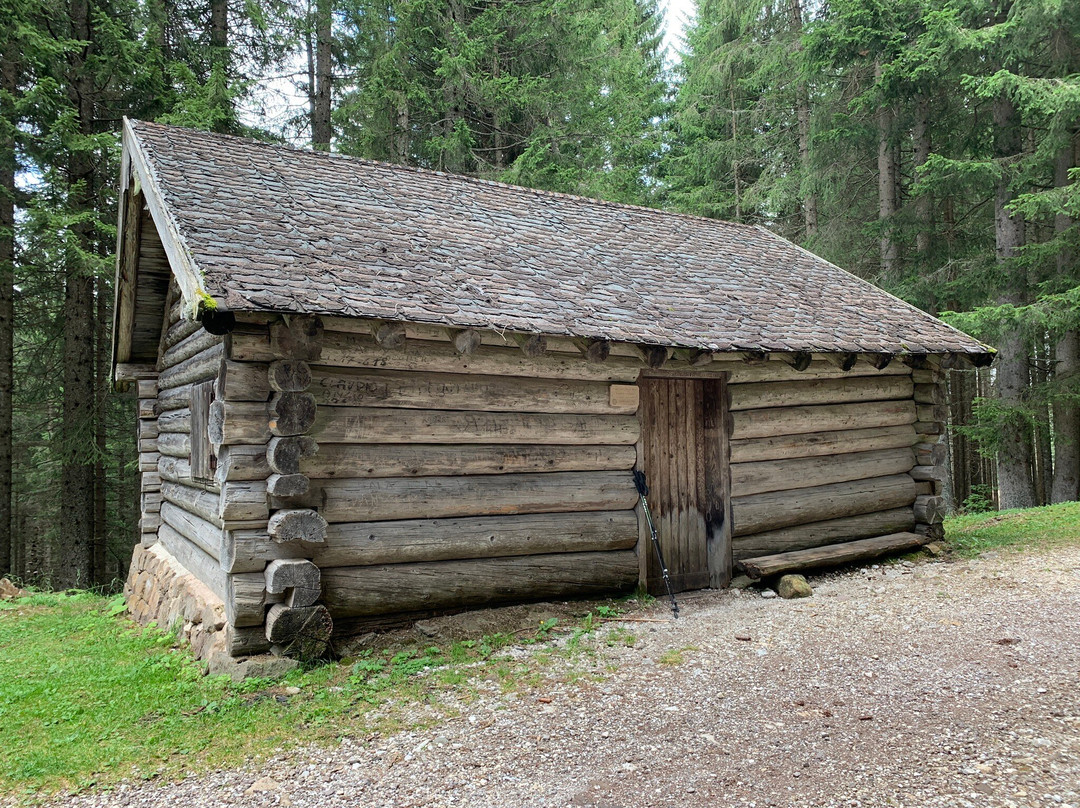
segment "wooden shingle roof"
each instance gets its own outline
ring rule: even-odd
[[[364,317],[713,350],[987,354],[986,345],[762,228],[670,213],[155,124],[130,122],[124,139],[147,196],[157,195],[151,209],[160,230],[175,242],[173,257],[187,266],[199,294],[209,294],[222,309]]]

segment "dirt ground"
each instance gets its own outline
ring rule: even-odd
[[[88,793],[66,803],[81,806],[385,806],[389,807],[640,806],[979,806],[1080,806],[1080,548],[1017,555],[1003,552],[974,561],[891,564],[811,579],[816,594],[797,602],[763,597],[753,589],[685,597],[680,621],[605,625],[596,644],[598,655],[550,664],[538,685],[504,694],[497,685],[458,706],[463,713],[433,729],[406,731],[388,738],[346,740],[334,748],[294,752],[247,769],[208,773],[172,785],[126,784],[111,793]],[[666,605],[657,601],[648,616],[663,619]],[[625,643],[626,629],[637,635],[632,647]]]

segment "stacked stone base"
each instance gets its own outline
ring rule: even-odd
[[[128,610],[134,620],[144,626],[154,623],[163,630],[171,630],[179,624],[181,638],[188,642],[195,658],[209,661],[218,656],[228,656],[225,641],[225,610],[222,601],[160,545],[147,546],[135,546],[124,593],[127,600]]]

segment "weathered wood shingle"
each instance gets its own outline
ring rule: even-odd
[[[719,350],[986,353],[987,347],[927,314],[761,228],[610,203],[148,123],[131,124],[192,264],[202,273],[206,290],[226,308],[372,317]]]

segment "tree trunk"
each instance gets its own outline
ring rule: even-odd
[[[332,102],[331,88],[332,84],[332,13],[331,0],[316,0],[315,7],[315,85],[311,124],[312,134],[312,146],[317,150],[329,151],[332,138],[332,124],[331,120]]]
[[[1004,509],[1032,507],[1036,501],[1032,473],[1033,459],[1031,430],[1022,412],[1030,382],[1028,343],[1015,325],[1004,332],[998,342],[999,356],[996,365],[997,396],[1008,413],[1000,425],[997,470],[1000,507]],[[1013,266],[1018,251],[1024,242],[1024,218],[1008,211],[1006,206],[1014,199],[1010,184],[1011,172],[1003,170],[995,192],[995,228],[997,261],[1003,266],[1006,281],[1005,291],[999,298],[999,303],[1022,305],[1026,296],[1026,279],[1024,271]],[[993,117],[995,128],[995,157],[1000,161],[1015,157],[1020,152],[1021,134],[1013,102],[1002,95],[993,102]]]
[[[211,70],[214,77],[220,84],[221,89],[225,90],[229,82],[230,66],[228,35],[228,0],[210,0],[210,56]],[[231,99],[227,97],[213,99],[214,106],[222,106],[221,115],[214,115],[212,127],[215,131],[227,133],[235,130],[234,112]]]
[[[878,190],[880,237],[880,268],[884,274],[891,275],[897,267],[898,257],[898,248],[893,236],[894,221],[898,196],[897,190],[898,178],[897,153],[892,143],[894,116],[893,109],[883,102],[879,107],[876,116],[878,139]],[[883,75],[882,63],[878,60],[875,64],[875,79],[880,81]]]
[[[807,188],[807,180],[813,177],[810,162],[810,132],[811,112],[808,89],[805,82],[799,82],[796,87],[796,111],[798,130],[799,169],[803,178],[802,203],[804,216],[804,230],[807,241],[815,236],[818,229],[818,200],[815,192]],[[791,0],[790,12],[797,53],[801,54],[803,49],[801,39],[803,27],[803,13],[801,0]]]
[[[1054,353],[1056,386],[1059,394],[1053,401],[1054,443],[1054,477],[1050,501],[1056,503],[1077,500],[1080,496],[1080,409],[1075,402],[1061,397],[1060,392],[1073,389],[1080,369],[1080,332],[1068,329],[1056,344]],[[1054,185],[1062,188],[1069,184],[1069,170],[1077,163],[1076,151],[1080,144],[1080,139],[1074,136],[1073,141],[1059,151],[1055,158]],[[1063,276],[1070,271],[1075,256],[1070,250],[1062,249],[1056,258],[1058,274]],[[1060,235],[1072,225],[1072,218],[1060,212],[1055,218],[1054,232]]]
[[[913,165],[915,170],[926,164],[932,148],[929,122],[930,114],[929,99],[920,94],[916,107],[913,137]],[[931,194],[925,193],[916,198],[914,206],[918,230],[916,236],[916,251],[924,260],[931,249],[933,232],[932,211],[933,200]]]
[[[396,162],[402,165],[409,165],[409,139],[410,117],[407,95],[401,91],[397,102],[393,150]]]
[[[91,583],[94,533],[94,468],[92,447],[95,398],[93,341],[94,337],[93,276],[81,255],[67,259],[63,311],[63,377],[64,385],[61,441],[61,519],[54,583],[58,587],[84,586]],[[87,0],[72,0],[69,11],[73,37],[85,45],[70,56],[69,97],[77,112],[77,124],[80,135],[90,135],[93,131],[93,85],[85,67],[93,36]],[[94,202],[94,155],[84,147],[72,150],[69,161],[72,207],[78,211],[92,210]],[[90,224],[81,221],[72,226],[83,255],[94,254]]]
[[[1045,401],[1039,401],[1034,430],[1034,481],[1037,505],[1049,504],[1052,484],[1052,455],[1050,429],[1050,404]],[[1039,389],[1045,389],[1049,378],[1050,359],[1044,336],[1037,340],[1033,353],[1034,363],[1033,367],[1034,383]]]
[[[12,462],[13,457],[12,424],[13,409],[14,263],[15,256],[14,213],[16,161],[15,146],[15,113],[10,102],[17,88],[16,47],[6,35],[0,45],[0,151],[0,578],[13,570]]]
[[[107,449],[106,419],[107,387],[104,381],[109,371],[109,356],[107,295],[108,285],[100,276],[96,279],[95,388],[95,411],[94,432],[95,442],[94,475],[95,482],[94,505],[94,521],[93,580],[95,585],[102,586],[110,583],[108,568],[107,489],[105,460]]]

